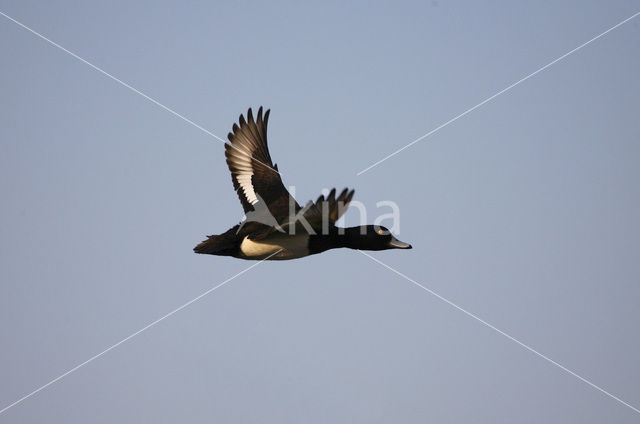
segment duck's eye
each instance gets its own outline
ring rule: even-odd
[[[384,231],[382,229],[378,229],[377,233],[380,235],[384,235]]]

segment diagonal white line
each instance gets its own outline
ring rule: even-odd
[[[367,167],[356,174],[358,176],[364,173],[422,140],[459,119],[497,97],[544,70],[574,53],[629,21],[639,15],[640,11],[633,15],[570,51],[523,78],[519,80],[493,95],[469,109],[451,119],[399,149],[390,154]]]
[[[156,100],[102,69],[72,52],[10,16],[0,11],[1,15],[23,28],[50,44],[70,55],[123,86],[153,103],[163,109],[209,135],[221,141],[242,154],[263,165],[275,172],[281,175],[277,170],[253,157],[240,149],[228,143],[223,139],[196,123]]]
[[[219,284],[209,289],[203,293],[161,317],[116,343],[99,353],[95,355],[52,380],[0,410],[1,414],[20,403],[72,373],[95,360],[124,343],[176,313],[221,287],[243,274],[267,260],[281,251],[281,249],[274,253],[236,274]]]
[[[636,412],[640,414],[640,410],[584,378],[567,368],[546,356],[517,339],[501,330],[489,323],[428,288],[399,271],[386,264],[372,256],[362,251],[358,250],[359,252],[386,268],[441,300],[472,318],[476,320],[533,353],[592,387]]]
[[[225,140],[216,135],[199,125],[156,100],[133,87],[116,77],[65,48],[20,22],[0,11],[0,14],[33,34],[82,62],[111,79],[155,104],[165,110],[211,136],[225,143]]]

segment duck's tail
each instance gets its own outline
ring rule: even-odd
[[[197,245],[193,249],[195,253],[204,254],[220,255],[227,256],[232,255],[238,247],[238,242],[236,234],[237,226],[220,235],[213,235],[207,236],[208,238]]]

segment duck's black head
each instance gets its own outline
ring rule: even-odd
[[[403,242],[395,238],[388,229],[382,226],[374,225],[369,225],[365,226],[348,228],[346,233],[347,239],[347,247],[362,250],[375,250],[398,249],[412,249],[411,245]]]

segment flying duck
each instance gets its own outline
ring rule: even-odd
[[[411,245],[397,240],[386,227],[371,225],[343,228],[334,224],[345,212],[354,195],[354,190],[344,189],[337,197],[335,187],[326,197],[322,195],[314,202],[310,201],[303,209],[284,187],[277,165],[272,163],[267,144],[267,126],[270,110],[264,112],[260,106],[255,120],[251,108],[247,114],[247,119],[240,115],[238,124],[233,125],[232,132],[228,134],[229,144],[225,143],[226,162],[230,170],[234,189],[238,195],[246,216],[245,220],[222,234],[210,236],[194,248],[195,253],[229,256],[251,260],[283,260],[299,258],[337,248],[344,247],[363,250],[410,249]]]

